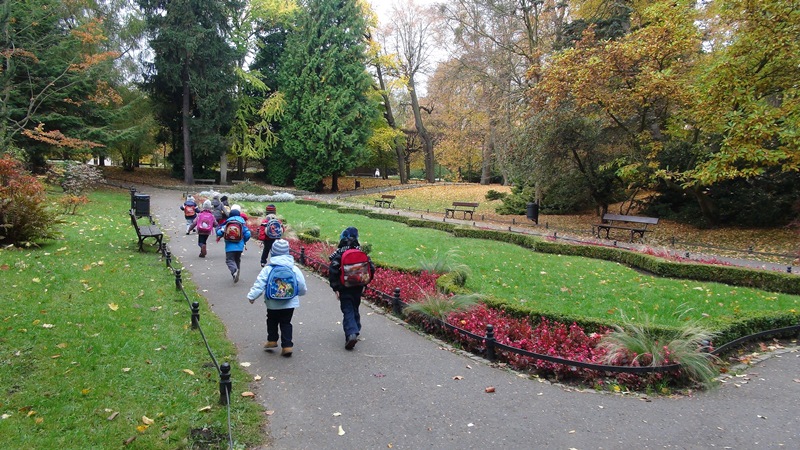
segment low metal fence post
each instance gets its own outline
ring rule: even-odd
[[[199,308],[199,302],[194,302],[192,303],[191,308],[191,328],[196,330],[199,326],[200,317]]]
[[[306,265],[306,258],[305,251],[305,247],[303,247],[300,249],[300,253],[299,260],[301,265]]]
[[[232,390],[232,386],[230,370],[231,370],[230,364],[226,362],[220,366],[220,380],[219,384],[220,398],[220,403],[223,405],[228,405],[230,396]]]
[[[171,253],[168,249],[165,253],[166,257],[165,256],[166,267],[170,268],[171,266]]]
[[[486,329],[486,358],[490,361],[494,362],[496,360],[495,347],[495,343],[494,328],[492,324],[487,324]]]
[[[176,290],[179,291],[183,288],[182,287],[181,270],[176,270],[175,273],[175,278]]]
[[[400,294],[401,290],[398,286],[394,290],[394,294],[392,303],[393,313],[398,316],[402,315],[401,301]]]

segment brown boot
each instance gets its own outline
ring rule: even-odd
[[[206,244],[202,244],[200,252],[199,257],[203,258],[206,256],[207,252]]]
[[[281,352],[281,356],[287,357],[291,357],[293,349],[292,347],[283,347]]]

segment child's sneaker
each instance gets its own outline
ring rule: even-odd
[[[237,269],[234,273],[233,275],[233,279],[234,283],[238,283],[239,279],[240,270]]]

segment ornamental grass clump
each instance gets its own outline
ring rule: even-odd
[[[477,294],[459,295],[447,296],[440,293],[436,293],[427,296],[419,301],[415,303],[410,304],[404,308],[404,313],[413,315],[415,314],[444,321],[450,314],[467,311],[477,306],[481,300],[481,296]]]
[[[443,274],[450,272],[458,272],[465,280],[470,271],[469,266],[463,263],[458,262],[462,256],[458,247],[454,247],[443,253],[436,250],[434,254],[428,258],[422,257],[418,263],[421,270],[432,273]]]
[[[676,364],[682,365],[677,379],[683,376],[688,381],[699,383],[707,388],[713,386],[713,382],[718,373],[715,364],[718,358],[702,350],[709,346],[715,335],[714,333],[692,321],[672,331],[668,330],[655,333],[650,325],[653,321],[651,317],[646,316],[636,322],[622,313],[622,325],[615,326],[615,330],[604,336],[598,345],[606,351],[604,362],[614,365],[647,366],[655,367]],[[624,377],[617,377],[624,381]]]
[[[305,251],[305,265],[313,269],[318,272],[323,276],[327,277],[328,273],[329,256],[336,250],[336,246],[320,241],[309,243],[294,239],[290,239],[289,242],[291,251],[296,255],[300,255],[302,249]]]

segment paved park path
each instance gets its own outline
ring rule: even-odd
[[[195,235],[186,236],[180,205],[184,200],[181,192],[141,186],[140,191],[151,196],[151,207],[185,276],[197,284],[239,350],[239,363],[250,363],[247,372],[262,379],[249,385],[234,384],[234,395],[250,389],[269,412],[270,449],[441,449],[492,448],[515,449],[717,449],[800,449],[800,351],[782,351],[750,368],[745,376],[733,378],[716,390],[686,397],[645,399],[638,397],[579,391],[495,368],[406,328],[404,324],[363,303],[361,308],[363,329],[360,341],[353,352],[345,350],[337,299],[324,280],[305,270],[309,290],[294,315],[294,355],[288,359],[261,349],[266,336],[264,304],[260,301],[251,306],[245,297],[260,270],[258,241],[252,240],[243,255],[241,282],[234,284],[224,264],[224,243],[209,243],[209,257],[200,259]],[[484,392],[489,386],[496,388],[494,393]]]

